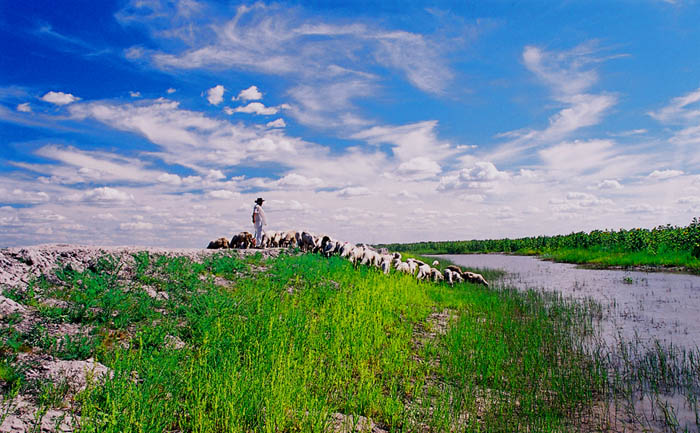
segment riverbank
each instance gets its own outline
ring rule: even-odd
[[[581,249],[540,250],[526,249],[506,252],[498,251],[467,251],[455,253],[440,249],[411,249],[412,254],[428,256],[429,255],[476,254],[499,254],[523,256],[534,256],[540,259],[554,262],[575,264],[592,269],[626,270],[630,271],[686,273],[700,276],[700,260],[687,253],[667,253],[653,254],[646,252],[616,252]]]
[[[0,431],[58,427],[62,431],[304,431],[308,432],[395,431],[511,431],[614,430],[629,420],[606,403],[606,373],[598,359],[585,351],[584,341],[594,333],[594,310],[560,298],[466,284],[454,286],[417,281],[414,277],[393,272],[389,275],[333,257],[277,251],[171,252],[130,251],[121,255],[103,252],[83,261],[66,246],[61,257],[73,257],[72,262],[34,272],[45,256],[23,259],[30,276],[3,287],[0,382],[3,392]]]

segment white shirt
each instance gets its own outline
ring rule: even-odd
[[[266,217],[261,205],[256,204],[253,209],[253,216],[255,219],[255,224],[258,225],[267,225]],[[256,216],[257,213],[257,218]]]

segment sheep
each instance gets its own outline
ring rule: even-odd
[[[393,255],[393,259],[396,260],[400,261],[402,260],[402,256],[401,253],[397,252],[394,252]]]
[[[289,230],[280,236],[281,238],[279,243],[281,247],[293,247],[297,245],[298,245],[296,236],[297,232],[293,230]]]
[[[339,246],[339,250],[338,253],[341,257],[346,258],[350,256],[351,252],[354,247],[353,245],[347,242],[346,242]]]
[[[477,284],[481,284],[488,287],[490,285],[489,284],[482,275],[466,271],[462,273],[463,279],[471,283]]]
[[[325,244],[322,249],[322,254],[327,257],[329,257],[337,252],[339,243],[328,238],[329,239]],[[326,238],[325,236],[324,239]]]
[[[453,277],[454,273],[453,271],[449,269],[445,269],[443,272],[444,277],[447,282],[451,285],[455,284],[454,283],[454,279]]]
[[[360,261],[361,261],[364,255],[365,251],[366,250],[362,247],[357,246],[357,247],[352,248],[350,255],[350,261],[355,265]]]
[[[439,262],[438,260],[434,260],[432,263],[432,266],[435,267],[439,266]]]
[[[398,272],[403,272],[408,274],[412,274],[412,272],[407,262],[397,262],[395,266],[395,267]]]
[[[406,262],[409,267],[410,272],[411,274],[415,274],[419,266],[418,261],[414,260],[416,259],[409,258]]]
[[[273,231],[268,231],[270,232],[264,232],[263,234],[261,246],[264,248],[272,247],[276,247],[278,245],[274,240],[277,235],[277,232]]]
[[[430,276],[433,281],[436,282],[444,280],[444,277],[440,270],[436,268],[430,268]]]
[[[229,248],[229,242],[227,238],[222,237],[210,242],[207,247],[207,249],[225,249]]]
[[[363,254],[361,260],[361,265],[372,265],[374,264],[375,256],[375,252],[365,247],[363,249]]]
[[[418,272],[416,276],[417,280],[422,280],[426,279],[430,277],[432,268],[428,265],[424,264],[418,267]]]
[[[303,231],[297,240],[299,247],[304,251],[314,250],[316,246],[316,238],[310,233]]]
[[[459,266],[451,265],[445,268],[459,275],[462,281],[467,281],[471,283],[480,284],[487,286],[490,284],[485,280],[483,276],[479,274],[466,271],[463,271]]]
[[[384,274],[389,274],[390,272],[391,266],[390,261],[384,260],[383,260],[381,264],[381,269]]]
[[[253,235],[246,231],[237,234],[233,236],[229,244],[230,248],[249,248],[253,246],[254,240]]]

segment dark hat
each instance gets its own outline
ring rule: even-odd
[[[255,201],[255,203],[260,204],[265,201],[264,199],[259,197],[259,199],[258,197]]]

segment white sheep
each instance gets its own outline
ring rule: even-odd
[[[418,267],[418,272],[416,275],[417,280],[423,280],[429,278],[431,273],[431,268],[428,264],[423,264]]]
[[[439,262],[438,260],[434,260],[432,263],[432,266],[435,267],[439,266]]]
[[[411,270],[407,262],[397,262],[395,266],[395,267],[398,272],[403,272],[408,274],[412,274]]]
[[[434,282],[436,282],[444,280],[444,277],[440,270],[436,268],[431,268],[430,271],[430,276]]]

